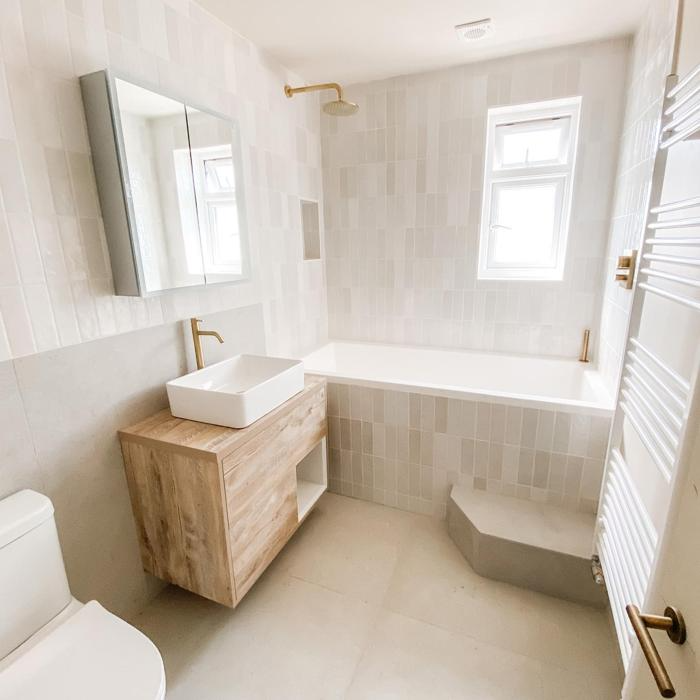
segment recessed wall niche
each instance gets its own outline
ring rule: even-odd
[[[320,227],[319,206],[317,201],[300,199],[303,241],[304,247],[303,255],[304,260],[321,260],[320,239]]]

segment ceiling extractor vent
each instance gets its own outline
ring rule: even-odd
[[[491,18],[489,18],[462,24],[455,26],[458,37],[464,41],[476,41],[484,38],[492,32],[493,27]]]

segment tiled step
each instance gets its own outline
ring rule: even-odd
[[[454,486],[447,504],[447,517],[450,536],[474,569],[480,575],[576,602],[603,608],[607,601],[604,589],[594,583],[591,572],[591,554],[595,519],[593,515],[570,511],[553,506],[471,489],[464,486]]]

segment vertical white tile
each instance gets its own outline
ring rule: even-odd
[[[23,287],[24,296],[31,323],[35,343],[36,351],[40,352],[58,347],[59,339],[52,307],[46,284],[30,284]]]
[[[26,190],[25,190],[22,170],[17,150],[16,143],[8,140],[0,140],[0,193],[3,208],[8,212],[27,212],[29,208]]]
[[[48,278],[48,289],[54,318],[59,339],[62,346],[75,344],[81,341],[80,331],[78,325],[74,302],[70,284],[64,276],[57,276]]]
[[[16,262],[12,240],[6,218],[0,211],[0,286],[18,285],[20,280],[18,267]]]
[[[15,259],[20,274],[20,278],[23,284],[40,284],[45,281],[44,272],[32,218],[29,214],[17,213],[7,213],[7,222],[11,236]]]

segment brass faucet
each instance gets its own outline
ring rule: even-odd
[[[223,338],[215,331],[204,331],[199,329],[199,323],[201,323],[201,319],[194,317],[190,319],[197,369],[203,369],[205,365],[204,364],[200,338],[203,336],[214,336],[220,343],[224,343]]]
[[[579,361],[583,363],[588,363],[589,361],[588,357],[589,351],[590,333],[590,329],[585,329],[583,335],[583,339],[581,353],[579,357]]]

